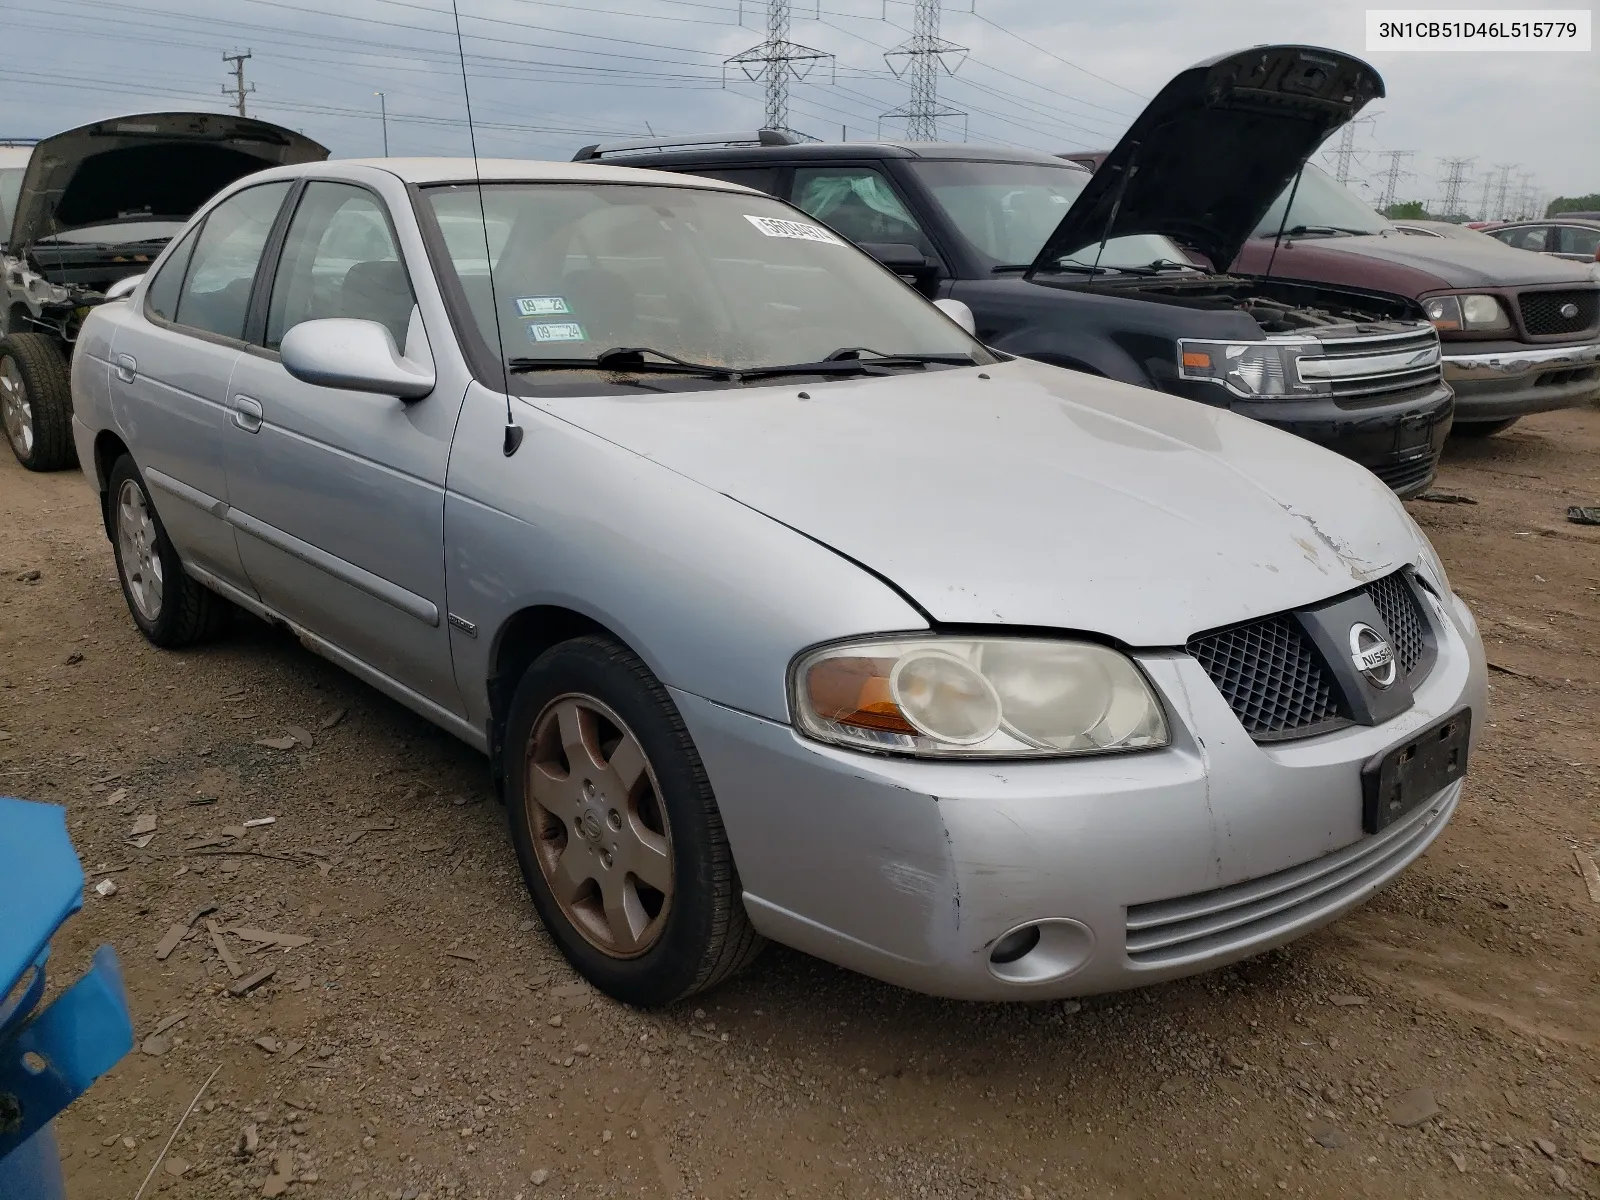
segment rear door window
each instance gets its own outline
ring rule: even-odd
[[[291,184],[285,181],[254,186],[238,193],[210,211],[201,228],[178,300],[174,320],[178,325],[242,341],[251,292],[267,239]]]
[[[908,244],[929,255],[933,254],[933,247],[913,215],[883,173],[869,167],[839,166],[795,169],[792,203],[856,244]]]
[[[1600,255],[1600,226],[1586,226],[1569,225],[1559,227],[1559,235],[1558,252],[1592,259]]]
[[[1554,231],[1548,226],[1526,226],[1490,232],[1497,238],[1512,247],[1538,252],[1554,249],[1553,240],[1550,235]]]

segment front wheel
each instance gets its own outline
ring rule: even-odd
[[[77,463],[71,432],[72,403],[68,365],[57,343],[50,336],[34,333],[16,333],[0,339],[0,415],[8,442],[19,463],[29,470],[42,472],[64,469]]]
[[[750,962],[764,945],[745,913],[733,858],[707,776],[676,707],[660,682],[632,652],[602,637],[584,637],[557,645],[535,660],[517,687],[508,719],[504,754],[511,831],[527,887],[548,931],[574,967],[599,988],[622,1002],[644,1007],[661,1006],[715,985]]]
[[[1463,421],[1457,417],[1450,431],[1454,435],[1475,438],[1489,437],[1504,431],[1516,423],[1521,418],[1514,417],[1493,421]]]
[[[174,649],[207,639],[221,628],[229,612],[228,602],[193,579],[185,570],[160,521],[143,480],[131,456],[123,454],[112,467],[108,491],[108,523],[121,585],[130,613],[142,633],[157,646]]]

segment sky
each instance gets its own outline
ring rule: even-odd
[[[1388,97],[1370,104],[1357,133],[1352,183],[1376,197],[1390,150],[1410,150],[1396,188],[1398,199],[1438,199],[1443,156],[1471,156],[1467,207],[1475,213],[1483,194],[1481,174],[1506,164],[1513,192],[1522,178],[1545,196],[1600,193],[1600,67],[1595,53],[1366,53],[1364,2],[1285,0],[944,0],[940,36],[968,51],[945,59],[952,71],[939,80],[940,103],[968,115],[941,121],[942,137],[1061,151],[1108,147],[1167,78],[1196,61],[1248,45],[1281,41],[1327,46],[1364,56],[1384,75]],[[343,157],[383,154],[386,108],[389,151],[396,155],[470,153],[450,0],[341,0],[336,14],[325,0],[0,0],[0,137],[44,135],[116,114],[174,108],[227,110],[232,72],[222,55],[247,49],[248,113],[299,129]],[[569,158],[580,145],[608,138],[754,129],[763,122],[763,87],[723,61],[764,40],[765,0],[458,0],[478,151],[485,156]],[[906,102],[909,93],[882,56],[911,35],[911,0],[793,0],[789,40],[829,54],[790,88],[789,126],[824,139],[898,136],[904,125],[880,115]]]

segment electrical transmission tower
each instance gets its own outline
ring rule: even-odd
[[[246,96],[256,90],[254,85],[246,86],[244,76],[244,63],[253,56],[251,49],[245,51],[222,55],[224,63],[232,63],[235,80],[233,86],[223,85],[221,91],[224,96],[231,96],[236,104],[238,115],[242,117],[246,116]]]
[[[1450,157],[1439,160],[1445,169],[1445,176],[1443,180],[1444,194],[1441,215],[1447,216],[1458,215],[1464,211],[1461,206],[1468,173],[1476,159],[1471,157]]]
[[[1510,175],[1510,171],[1519,164],[1496,164],[1496,169],[1499,173],[1499,179],[1494,207],[1494,215],[1496,219],[1504,219],[1507,215],[1507,209]]]
[[[1531,181],[1533,177],[1531,172],[1519,172],[1519,180],[1515,219],[1526,219],[1534,215],[1533,211],[1535,194],[1536,190],[1532,185]]]
[[[940,71],[953,75],[968,54],[968,49],[945,40],[939,36],[941,11],[940,0],[916,0],[912,38],[884,54],[886,63],[895,77],[909,81],[911,94],[909,102],[882,114],[884,118],[905,120],[906,138],[912,141],[937,141],[939,118],[965,117],[967,113],[940,105],[937,96],[937,82]]]
[[[1482,196],[1478,211],[1479,220],[1490,220],[1490,212],[1489,205],[1491,192],[1495,175],[1493,171],[1487,171],[1480,174],[1480,178],[1482,185]]]
[[[1341,130],[1338,147],[1335,152],[1335,179],[1343,186],[1349,182],[1350,166],[1354,153],[1355,122],[1347,122]]]
[[[833,55],[789,41],[790,0],[767,0],[767,39],[760,44],[725,60],[724,70],[730,65],[739,66],[751,81],[765,83],[765,107],[764,128],[791,131],[788,121],[788,94],[790,81],[804,80],[822,61],[834,61]]]
[[[1390,158],[1389,166],[1384,176],[1385,183],[1379,210],[1384,213],[1396,202],[1398,185],[1401,176],[1411,174],[1403,170],[1402,163],[1415,152],[1407,150],[1392,150],[1383,152]]]

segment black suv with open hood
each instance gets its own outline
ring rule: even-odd
[[[8,231],[0,229],[0,334],[0,410],[8,440],[20,462],[34,470],[58,469],[74,462],[68,360],[82,320],[93,306],[118,297],[211,196],[240,177],[271,167],[327,159],[328,149],[296,132],[261,120],[211,113],[167,112],[132,115],[101,121],[52,136],[35,144],[19,180],[5,180],[0,195],[16,195]]]
[[[1203,250],[1213,262],[1230,263],[1278,194],[1327,137],[1384,90],[1372,67],[1341,52],[1274,45],[1226,55],[1184,70],[1163,88],[1094,175],[1053,155],[985,146],[899,143],[797,143],[784,134],[623,143],[586,147],[575,158],[678,171],[742,183],[788,200],[869,251],[931,297],[961,300],[971,308],[979,337],[994,348],[1227,407],[1309,438],[1365,464],[1404,496],[1428,485],[1451,421],[1452,394],[1440,375],[1438,336],[1416,303],[1352,289],[1219,273],[1194,265],[1177,243]]]

